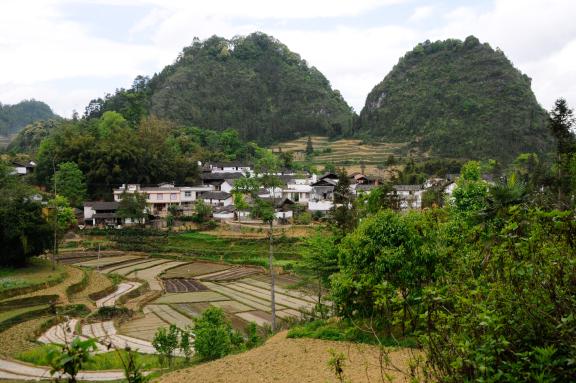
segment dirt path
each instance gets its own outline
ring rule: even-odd
[[[355,382],[371,382],[378,383],[387,381],[382,379],[379,361],[379,352],[378,347],[344,342],[338,342],[307,339],[286,339],[284,331],[269,340],[265,345],[250,351],[165,375],[159,378],[156,382],[163,383],[192,382],[215,383],[246,383],[273,382],[277,383],[310,382],[337,382],[334,373],[328,368],[328,362],[330,358],[329,349],[333,349],[344,354],[346,359],[343,368],[346,381]],[[406,371],[411,352],[406,349],[397,349],[392,351],[389,356],[392,363]],[[410,381],[402,373],[395,371],[385,371],[393,377],[395,382],[405,382]]]

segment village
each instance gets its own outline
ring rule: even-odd
[[[86,226],[106,226],[121,227],[125,225],[148,223],[152,222],[158,227],[165,227],[165,220],[172,210],[180,216],[187,217],[193,214],[198,201],[210,206],[212,218],[216,221],[258,222],[250,216],[254,198],[247,197],[247,204],[237,207],[234,202],[235,185],[239,179],[263,177],[251,165],[244,163],[227,162],[202,165],[201,184],[193,186],[179,186],[169,182],[151,186],[136,184],[125,184],[112,190],[113,201],[88,201],[84,203],[83,218],[82,222]],[[258,199],[267,201],[274,205],[275,213],[275,221],[279,224],[291,224],[299,213],[308,212],[316,218],[326,217],[335,205],[335,189],[339,182],[339,175],[333,171],[319,175],[307,172],[285,171],[273,174],[282,186],[260,187],[255,194]],[[399,211],[422,209],[422,198],[425,191],[433,188],[450,197],[458,175],[450,174],[445,178],[431,177],[423,185],[393,185],[391,193],[397,198]],[[150,218],[136,223],[133,219],[118,217],[116,213],[123,195],[139,193],[145,196],[146,204],[145,213]],[[360,173],[348,174],[351,199],[367,195],[385,181],[381,179]]]

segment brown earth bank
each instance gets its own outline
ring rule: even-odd
[[[415,350],[397,348],[391,349],[388,355],[392,367],[382,370],[380,366],[380,352],[378,347],[361,344],[310,339],[286,339],[286,332],[282,332],[272,338],[262,346],[244,353],[229,356],[218,360],[164,375],[155,381],[159,383],[197,382],[210,383],[225,383],[229,382],[240,383],[273,382],[277,383],[328,382],[339,382],[333,371],[328,365],[331,355],[329,351],[331,349],[344,354],[345,358],[343,370],[345,382],[389,382],[385,376],[391,377],[393,382],[409,382],[409,377],[401,371],[407,372],[409,360]]]

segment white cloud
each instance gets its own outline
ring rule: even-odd
[[[432,6],[423,6],[419,7],[416,7],[409,19],[412,21],[416,22],[424,20],[432,16],[434,12],[434,7]]]
[[[149,9],[148,14],[132,26],[127,26],[129,40],[123,42],[97,37],[81,22],[66,19],[59,11],[68,4],[66,0],[23,0],[16,2],[0,2],[0,102],[17,102],[21,98],[43,98],[61,113],[69,116],[73,107],[81,111],[90,99],[114,90],[106,87],[110,79],[125,79],[115,86],[127,86],[136,75],[153,73],[174,60],[181,49],[192,42],[193,37],[206,38],[214,34],[228,37],[260,30],[274,36],[319,69],[356,109],[360,110],[367,94],[385,76],[404,53],[425,39],[464,38],[470,34],[501,48],[518,68],[533,78],[533,86],[539,100],[547,108],[557,96],[566,96],[571,105],[576,105],[576,65],[576,24],[572,21],[576,10],[576,2],[557,0],[493,0],[492,5],[443,8],[444,18],[437,17],[441,9],[417,0],[299,0],[276,2],[261,0],[215,0],[204,2],[169,0],[128,0],[74,1],[78,4],[146,5]],[[401,7],[408,10],[406,19],[389,20],[378,25],[371,16],[364,25],[363,17],[370,16],[388,6]],[[63,91],[58,88],[59,81],[68,81],[78,78],[77,91]]]

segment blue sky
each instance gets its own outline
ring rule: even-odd
[[[500,47],[518,68],[533,79],[533,88],[540,103],[548,109],[556,97],[565,96],[571,105],[576,104],[576,28],[573,17],[576,12],[576,0],[439,0],[293,0],[289,1],[243,0],[182,1],[178,0],[104,0],[100,1],[40,0],[0,2],[0,103],[13,103],[30,98],[46,101],[59,115],[70,116],[73,110],[82,112],[89,100],[114,91],[117,87],[128,87],[137,75],[150,75],[174,61],[180,50],[197,36],[203,39],[215,34],[226,37],[260,31],[273,35],[324,73],[333,85],[358,112],[362,108],[367,93],[381,80],[404,53],[426,39],[464,38],[471,34],[495,47]]]

